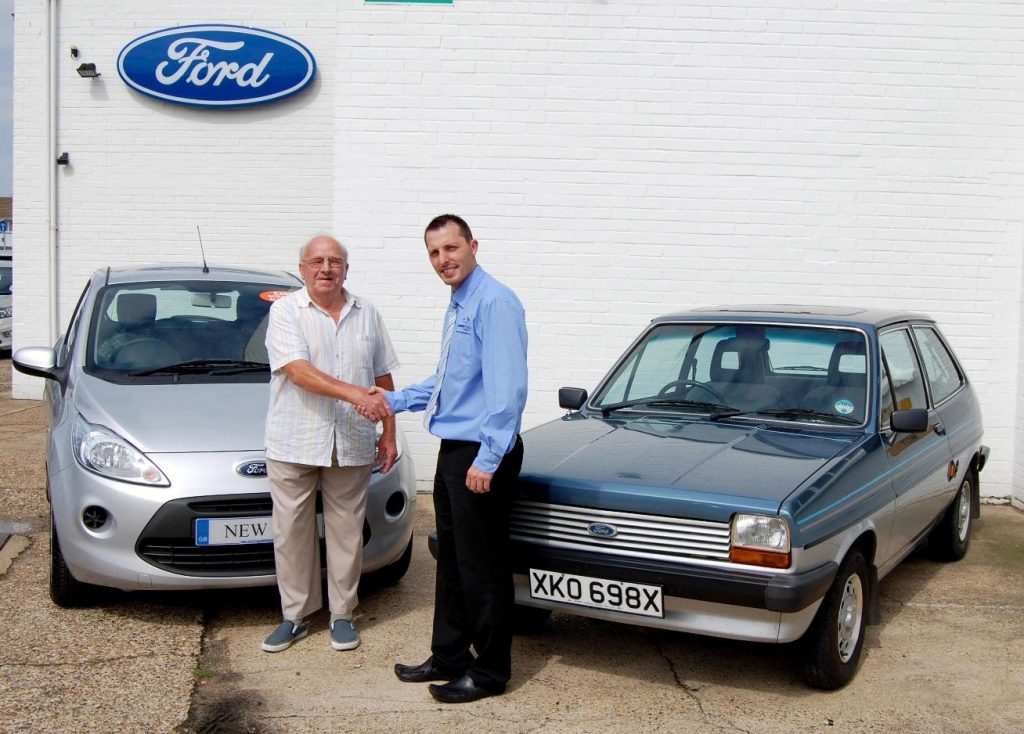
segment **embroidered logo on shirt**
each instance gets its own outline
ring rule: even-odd
[[[458,319],[455,326],[455,331],[458,333],[467,334],[472,333],[472,328],[473,322],[471,316],[463,316]]]

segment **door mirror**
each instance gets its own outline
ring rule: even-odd
[[[19,372],[48,379],[59,380],[56,367],[56,353],[54,349],[47,347],[26,347],[15,351],[12,360],[14,366]]]
[[[588,393],[585,389],[570,387],[563,387],[558,390],[559,407],[569,410],[578,410],[586,401],[588,397]]]
[[[927,431],[929,422],[928,411],[924,409],[897,410],[891,414],[890,423],[891,430],[895,432],[918,433]]]

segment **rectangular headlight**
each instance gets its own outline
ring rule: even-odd
[[[730,542],[730,560],[734,562],[776,568],[789,568],[791,561],[791,538],[788,523],[782,517],[747,514],[738,514],[733,517]]]

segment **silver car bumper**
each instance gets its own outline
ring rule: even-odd
[[[50,495],[55,526],[67,566],[77,581],[127,590],[236,588],[274,584],[271,543],[201,548],[194,543],[194,519],[201,516],[270,517],[269,485],[266,477],[242,477],[232,468],[243,462],[264,460],[261,452],[236,453],[158,454],[150,456],[171,480],[170,487],[149,487],[110,480],[85,470],[75,462],[50,477]],[[415,510],[415,472],[412,460],[406,453],[387,475],[374,474],[371,480],[366,518],[363,572],[375,571],[399,559],[411,539]],[[97,527],[86,527],[86,516],[97,517],[94,508],[102,508],[106,520]]]
[[[750,607],[669,596],[664,596],[664,618],[648,617],[607,610],[542,601],[531,598],[526,574],[515,574],[515,600],[517,604],[552,609],[563,609],[576,615],[629,624],[739,640],[770,643],[787,643],[798,639],[810,625],[820,605],[821,599],[798,612],[784,613]]]

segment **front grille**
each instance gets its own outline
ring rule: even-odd
[[[146,540],[139,544],[139,553],[150,563],[181,573],[195,575],[268,575],[275,573],[274,549],[272,543],[267,543],[237,546],[196,546],[190,543],[191,539],[166,542]]]
[[[671,517],[586,508],[529,501],[516,501],[511,510],[511,537],[513,541],[606,554],[676,562],[688,559],[728,560],[730,545],[730,523],[683,519]],[[613,526],[618,531],[614,537],[596,537],[587,531],[593,522]]]
[[[251,515],[255,516],[270,515],[272,511],[272,501],[269,494],[263,497],[247,499],[236,499],[232,498],[216,500],[190,501],[187,506],[199,516],[206,516],[224,514],[235,516]],[[317,512],[322,511],[319,494],[317,498]]]

